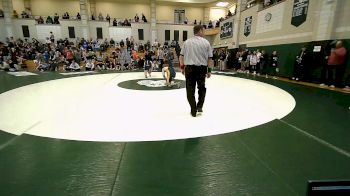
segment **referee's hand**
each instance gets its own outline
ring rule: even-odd
[[[183,69],[181,69],[181,72],[184,76],[185,74],[185,70]]]
[[[209,78],[211,77],[211,73],[208,73],[206,74],[208,79]]]

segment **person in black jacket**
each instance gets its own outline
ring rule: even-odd
[[[294,71],[292,79],[293,80],[300,81],[298,80],[303,80],[306,78],[304,78],[306,74],[306,68],[308,65],[308,52],[307,52],[305,47],[303,47],[300,52],[298,56],[296,56],[296,61],[294,65]]]

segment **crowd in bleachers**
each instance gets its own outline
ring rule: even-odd
[[[108,21],[110,25],[115,26],[131,26],[132,21],[133,22],[142,22],[146,23],[148,22],[146,17],[142,12],[141,17],[141,21],[137,13],[134,18],[135,19],[128,18],[130,19],[125,18],[124,20],[117,20],[117,18],[113,18],[112,24],[111,22],[111,18],[109,14],[108,15],[107,13],[105,18],[101,12],[97,17],[93,14],[91,14],[91,16],[90,20],[95,21],[95,20],[100,21]],[[60,16],[56,13],[53,17],[49,16],[46,17],[46,21],[42,16],[38,16],[35,20],[36,20],[38,24],[60,24],[59,20]],[[69,14],[70,13],[66,12],[62,15],[62,19],[66,20],[71,19],[73,19]],[[77,20],[81,20],[81,16],[78,12],[76,16],[74,19]],[[26,17],[23,17],[23,12],[25,14],[27,13],[23,11],[22,16],[23,18],[28,18],[32,17],[28,15]]]
[[[14,40],[14,38],[8,38],[5,45],[0,49],[0,70],[11,71],[17,71],[21,69],[25,69],[26,65],[25,61],[33,61],[36,65],[35,69],[41,71],[56,71],[60,70],[73,71],[80,71],[81,69],[90,70],[126,70],[141,69],[147,65],[152,67],[152,69],[161,71],[165,62],[172,64],[175,57],[175,52],[178,56],[180,52],[180,46],[176,41],[169,45],[166,41],[162,46],[157,42],[152,44],[148,41],[146,44],[136,43],[132,37],[117,42],[112,39],[108,40],[93,40],[77,39],[74,44],[67,39],[55,40],[53,34],[51,33],[52,36],[48,37],[46,42],[41,42],[33,38],[32,40]]]

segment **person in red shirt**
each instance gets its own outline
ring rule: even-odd
[[[343,45],[343,41],[337,41],[334,49],[333,47],[330,54],[327,58],[327,64],[326,69],[327,75],[324,76],[326,85],[327,83],[332,88],[336,87],[334,86],[341,87],[342,85],[342,77],[344,73],[345,69],[344,70],[345,66],[346,49]],[[323,84],[322,82],[321,86],[325,86],[324,82]],[[334,75],[334,71],[335,73],[335,78]]]

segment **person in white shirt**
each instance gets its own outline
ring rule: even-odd
[[[204,37],[204,27],[201,25],[197,25],[193,27],[194,31],[194,37],[186,40],[181,51],[179,60],[181,69],[183,74],[185,74],[186,81],[186,85],[187,99],[191,108],[191,115],[196,118],[197,112],[201,113],[203,112],[202,108],[205,100],[206,90],[205,83],[206,77],[209,78],[211,77],[211,70],[213,66],[213,61],[212,59],[213,55],[213,51],[211,46],[209,42]],[[198,84],[198,102],[196,102],[195,95],[195,91]]]
[[[255,51],[250,55],[249,60],[250,68],[253,73],[254,76],[256,73],[257,62],[257,58],[256,51]]]
[[[258,75],[260,75],[261,69],[260,59],[262,54],[259,49],[258,49],[256,53],[257,59],[256,71]]]
[[[80,67],[78,63],[75,62],[75,60],[72,60],[72,63],[68,66],[70,67],[66,67],[66,71],[80,71]]]
[[[94,67],[94,62],[92,61],[88,61],[85,66],[85,70],[88,71],[93,71],[95,66]]]

